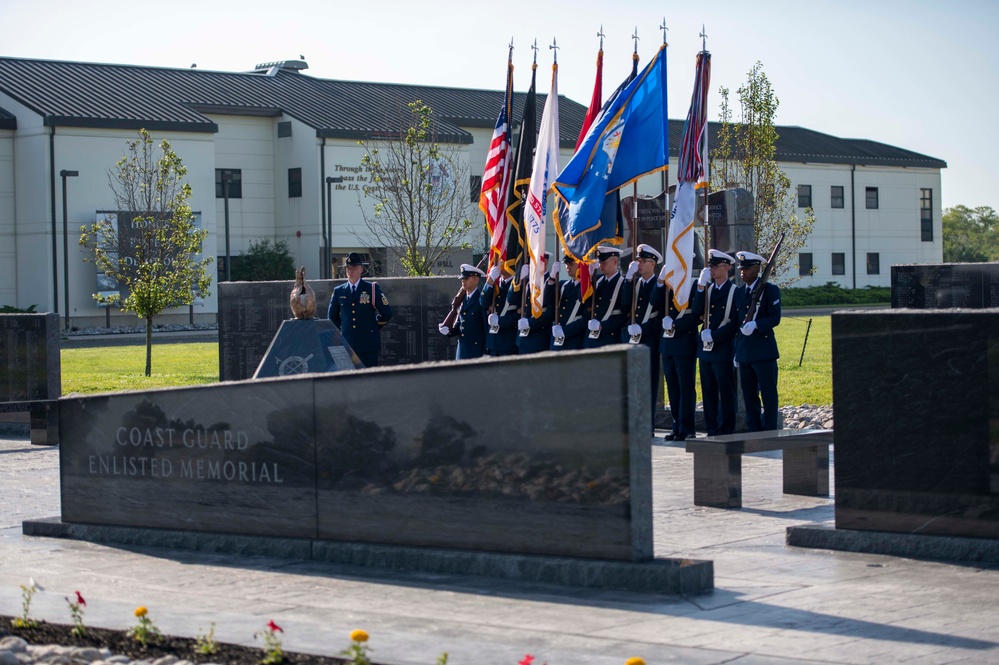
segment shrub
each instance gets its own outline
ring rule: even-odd
[[[295,272],[294,261],[286,240],[278,240],[262,239],[258,241],[250,241],[249,250],[238,257],[233,258],[230,271],[232,281],[257,281],[290,280],[295,279]]]
[[[869,286],[862,289],[845,289],[835,282],[828,282],[824,285],[804,288],[788,288],[782,289],[782,306],[787,307],[795,307],[852,305],[890,303],[891,298],[890,287],[875,287]]]
[[[0,307],[0,314],[34,313],[35,313],[36,304],[32,304],[26,309],[21,309],[13,306],[5,305]]]

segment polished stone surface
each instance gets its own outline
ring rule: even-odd
[[[0,314],[0,402],[12,402],[58,398],[61,392],[61,371],[59,349],[59,316],[54,313],[37,314]]]
[[[999,538],[999,429],[994,424],[999,421],[999,310],[885,310],[874,312],[837,312],[832,315],[833,382],[836,411],[835,446],[837,461],[836,492],[836,524],[838,528],[990,538]]]
[[[389,382],[383,372],[316,378],[319,536],[326,539],[645,561],[651,557],[648,398],[641,379],[647,376],[647,348],[619,346],[608,352],[546,353],[525,357],[427,365],[393,371]],[[573,389],[593,377],[600,377],[601,389],[580,394]]]
[[[347,371],[363,368],[362,363],[333,322],[327,319],[298,320],[292,319],[283,322],[253,376],[254,379],[283,376]]]
[[[891,308],[934,309],[966,308],[970,309],[993,308],[999,307],[999,263],[946,263],[942,264],[920,264],[892,265],[891,270]]]
[[[439,334],[437,327],[449,310],[451,301],[459,285],[457,277],[415,277],[411,278],[376,278],[393,309],[393,318],[381,330],[382,348],[379,365],[388,366],[452,359],[457,340]],[[293,280],[268,282],[223,282],[218,285],[219,313],[219,349],[220,377],[224,381],[250,378],[255,372],[282,323],[291,316],[288,295],[295,284]],[[330,297],[334,286],[344,280],[308,280],[316,293],[318,318],[325,318]]]
[[[60,399],[62,518],[67,522],[165,528],[254,535],[314,537],[316,520],[315,491],[315,462],[311,381],[306,377],[294,380],[277,380]]]

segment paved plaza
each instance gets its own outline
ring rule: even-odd
[[[483,579],[347,568],[312,562],[104,545],[22,536],[21,521],[59,515],[58,448],[31,446],[25,436],[0,439],[0,615],[21,613],[21,586],[32,576],[44,589],[34,599],[31,614],[46,621],[69,623],[66,596],[79,589],[88,602],[84,621],[91,626],[126,628],[134,623],[133,608],[144,604],[157,625],[166,632],[193,637],[214,622],[218,640],[259,646],[252,635],[272,619],[284,628],[285,649],[331,655],[346,647],[351,629],[368,630],[374,659],[387,665],[432,665],[443,650],[449,653],[448,665],[514,665],[530,652],[538,665],[622,665],[629,656],[641,656],[646,663],[739,664],[839,663],[858,664],[999,663],[999,566],[916,560],[888,556],[792,548],[785,545],[785,528],[794,525],[833,524],[833,499],[782,495],[780,452],[746,456],[743,465],[744,508],[736,511],[693,506],[692,460],[682,447],[656,438],[653,453],[656,556],[714,560],[715,591],[690,597],[572,589]]]

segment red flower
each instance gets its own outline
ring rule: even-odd
[[[518,665],[531,665],[534,659],[534,656],[529,654],[525,654],[524,658],[520,661],[519,661]]]
[[[81,605],[82,606],[86,606],[86,602],[82,596],[79,591],[76,591],[77,604]]]
[[[279,626],[272,620],[270,620],[267,625],[268,628],[273,632],[283,632],[283,629]]]

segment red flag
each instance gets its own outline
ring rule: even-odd
[[[581,144],[594,120],[600,112],[602,108],[602,72],[603,52],[602,47],[598,52],[596,67],[596,75],[594,88],[590,104],[583,122],[579,136],[575,148],[578,149]]]

